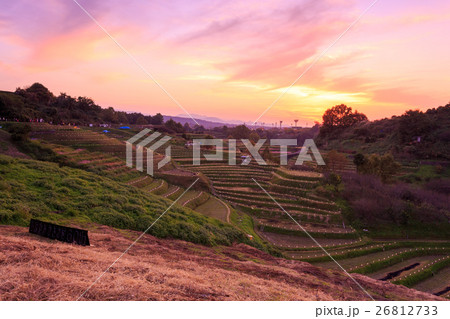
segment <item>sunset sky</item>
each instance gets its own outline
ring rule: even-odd
[[[191,113],[231,120],[254,121],[308,66],[326,48],[371,4],[373,0],[347,0],[271,1],[256,0],[236,1],[194,0],[111,1],[77,0],[125,48]],[[259,121],[267,123],[282,120],[288,125],[296,118],[303,125],[320,119],[324,110],[334,105],[344,103],[363,112],[372,120],[402,113],[411,107],[424,109],[444,105],[450,101],[450,0],[379,0],[357,24],[349,31]],[[63,92],[75,96],[88,96],[104,107],[111,106],[120,110],[177,115],[184,112],[71,0],[52,0],[30,1],[1,1],[0,22],[0,90],[9,90],[40,82],[56,94]]]

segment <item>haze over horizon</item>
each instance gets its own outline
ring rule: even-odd
[[[370,5],[372,1],[321,0],[317,1],[233,1],[198,1],[188,4],[182,1],[155,1],[148,3],[132,0],[125,4],[116,0],[107,2],[79,0],[80,4],[106,28],[190,113],[228,120],[254,121],[308,66],[326,48]],[[259,122],[271,123],[282,119],[287,126],[295,117],[304,123],[319,120],[325,109],[343,103],[364,113],[372,120],[402,114],[406,109],[436,107],[447,103],[450,45],[445,39],[450,28],[450,2],[441,0],[388,2],[381,0],[322,57]],[[103,107],[112,106],[117,109],[152,114],[159,113],[176,116],[182,112],[72,0],[64,1],[49,0],[34,2],[20,1],[2,3],[3,10],[0,14],[0,90],[9,90],[39,82],[56,94],[63,92],[75,96],[89,96]]]

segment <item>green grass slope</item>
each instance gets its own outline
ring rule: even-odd
[[[147,193],[135,188],[83,170],[67,167],[60,167],[55,163],[13,158],[5,155],[0,155],[0,223],[27,226],[30,219],[34,218],[64,224],[74,223],[82,225],[92,223],[97,223],[125,229],[130,229],[143,231],[157,219],[167,208],[170,204],[169,200]],[[202,215],[184,207],[175,205],[149,230],[150,234],[163,238],[175,238],[207,245],[223,244],[228,245],[234,242],[240,242],[252,244],[245,233],[232,226]]]

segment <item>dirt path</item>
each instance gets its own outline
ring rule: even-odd
[[[219,198],[217,198],[222,204],[223,205],[226,207],[227,211],[226,219],[227,223],[230,223],[230,217],[231,211],[228,205]]]

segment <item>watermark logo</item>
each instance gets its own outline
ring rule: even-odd
[[[136,145],[136,170],[143,172],[144,168],[144,148],[146,148],[146,170],[148,175],[153,175],[154,171],[154,152],[159,148],[168,142],[172,138],[169,136],[164,136],[153,144],[150,144],[163,134],[157,132],[153,132],[150,136],[144,137],[148,134],[151,133],[151,129],[145,129],[126,141],[126,165],[131,168],[133,165],[133,145]],[[170,145],[165,148],[165,155],[163,159],[157,163],[157,168],[160,169],[165,165],[170,162],[171,158],[171,147]],[[137,143],[140,139],[141,141]],[[146,137],[143,139],[141,138]]]
[[[313,139],[306,139],[299,152],[288,153],[288,146],[297,146],[297,139],[270,139],[270,146],[279,146],[280,161],[280,165],[288,165],[288,159],[297,156],[295,164],[299,166],[308,161],[315,161],[319,165],[326,165]],[[201,161],[201,146],[215,146],[216,154],[203,154],[203,157],[208,161],[223,161],[224,157],[224,144],[222,139],[193,139],[193,165],[200,165]],[[250,154],[242,157],[241,165],[247,165],[251,162],[252,158],[260,165],[268,165],[259,152],[266,143],[267,139],[259,139],[254,145],[247,139],[241,139],[241,141]],[[228,165],[236,165],[236,147],[237,139],[228,139]]]
[[[283,166],[288,164],[288,159],[296,156],[295,165],[302,166],[304,162],[316,162],[317,165],[326,165],[313,139],[306,139],[299,151],[293,152],[289,152],[289,147],[297,147],[297,139],[271,139],[268,143],[266,139],[260,139],[254,143],[247,139],[240,139],[240,140],[250,155],[242,155],[240,165],[248,165],[254,159],[258,165],[268,165],[260,153],[263,146],[268,145],[279,148],[279,164]],[[133,146],[135,146],[136,152],[135,163],[136,161],[136,169],[142,172],[144,171],[144,149],[146,149],[146,170],[148,175],[153,175],[154,171],[154,154],[156,150],[168,142],[172,138],[169,136],[164,136],[155,142],[162,134],[157,132],[147,135],[152,132],[150,129],[145,129],[126,141],[126,163],[128,167],[133,167]],[[192,144],[193,148],[193,165],[201,165],[201,160],[202,156],[207,161],[224,161],[224,140],[220,139],[194,139]],[[237,165],[237,139],[227,139],[228,165]],[[157,165],[158,170],[171,161],[171,147],[170,145],[165,148],[165,156]],[[202,153],[201,147],[211,147],[215,148],[215,153]]]

